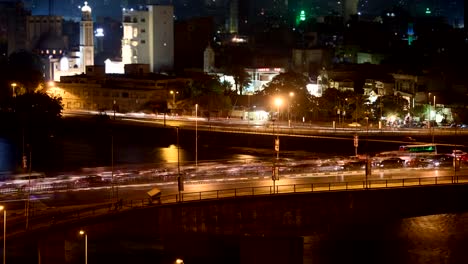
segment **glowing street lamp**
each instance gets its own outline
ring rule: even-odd
[[[280,107],[283,103],[283,99],[279,97],[277,97],[276,99],[275,97],[274,103],[277,107],[278,120],[279,120],[280,108]]]
[[[175,97],[177,93],[178,95],[178,91],[175,91],[171,90],[170,93],[173,97],[173,105],[175,105]]]
[[[11,83],[12,91],[12,96],[15,97],[16,97],[16,90],[17,84],[15,83]]]
[[[84,230],[80,230],[79,233],[79,234],[83,236],[84,234],[85,242],[85,264],[89,263],[88,262],[88,256],[87,247],[88,249],[87,240],[87,234]]]
[[[7,263],[6,262],[6,220],[7,222],[6,215],[6,208],[2,205],[0,205],[0,211],[3,211],[4,219],[3,242],[3,264]]]

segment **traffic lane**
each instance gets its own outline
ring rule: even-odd
[[[143,201],[149,198],[147,192],[153,188],[157,188],[161,190],[163,195],[178,195],[178,188],[176,182],[166,182],[162,183],[114,186],[115,194],[112,199],[112,186],[89,188],[85,188],[41,194],[35,194],[32,202],[34,207],[43,207],[41,208],[80,205],[98,203],[115,200],[117,197],[127,200]],[[191,192],[203,192],[227,189],[241,189],[267,187],[274,185],[270,176],[265,176],[261,177],[238,177],[221,179],[203,180],[187,180],[185,183],[185,189],[184,193]],[[365,181],[365,176],[363,172],[362,174],[338,174],[322,176],[311,175],[303,177],[299,177],[292,175],[280,175],[280,180],[276,181],[276,185],[305,185],[316,184],[316,186],[324,186],[335,183],[343,183],[348,182],[357,185]],[[378,183],[387,180],[419,178],[427,178],[453,176],[453,171],[449,170],[390,170],[386,171],[374,172],[368,180]],[[458,175],[467,174],[464,172],[458,172]]]

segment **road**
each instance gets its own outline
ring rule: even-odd
[[[33,207],[42,209],[69,206],[86,205],[106,202],[110,200],[112,196],[112,188],[114,191],[114,197],[118,197],[126,200],[145,200],[149,198],[146,192],[155,187],[161,190],[164,195],[176,195],[178,192],[176,181],[171,178],[166,181],[139,183],[131,183],[131,182],[114,185],[114,188],[109,184],[103,186],[75,188],[69,189],[40,191],[32,193],[32,198]],[[227,189],[258,188],[266,186],[270,188],[273,184],[271,173],[251,174],[243,174],[220,176],[213,176],[210,178],[193,176],[185,180],[185,189],[183,193],[202,192]],[[314,184],[326,186],[330,183],[336,184],[350,182],[365,182],[365,176],[364,171],[339,171],[337,172],[319,172],[309,173],[305,172],[280,174],[280,180],[276,181],[276,185],[307,185]],[[393,180],[426,178],[431,179],[438,177],[442,179],[447,176],[454,176],[454,172],[451,168],[435,169],[405,169],[374,170],[371,177],[368,180],[375,183],[380,183]],[[18,210],[24,210],[24,203],[25,195],[6,199],[3,202],[14,202],[23,201]],[[468,169],[463,169],[457,172],[457,176],[468,175]]]

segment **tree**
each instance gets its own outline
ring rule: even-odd
[[[204,110],[209,112],[213,111],[217,112],[217,111],[231,108],[231,101],[229,97],[230,93],[226,93],[226,83],[221,83],[218,77],[214,75],[202,74],[196,74],[192,76],[191,75],[192,81],[188,86],[186,86],[182,92],[180,103],[178,103],[178,107],[187,111],[193,111],[195,104],[199,104],[200,111]]]
[[[240,66],[235,66],[229,69],[228,70],[228,74],[233,76],[235,85],[235,89],[236,93],[242,95],[243,93],[244,88],[250,84],[251,80],[250,75],[246,72],[244,68]]]
[[[317,100],[308,92],[306,87],[309,82],[308,78],[304,75],[293,72],[285,72],[287,73],[282,73],[274,77],[270,82],[265,85],[263,90],[257,93],[269,98],[265,100],[272,102],[274,97],[281,97],[287,104],[288,110],[294,115],[298,115],[306,117],[310,116],[314,108],[317,104]]]
[[[30,93],[21,94],[15,97],[10,97],[2,106],[0,110],[0,122],[3,124],[9,124],[2,127],[1,133],[11,140],[17,142],[18,149],[15,153],[20,153],[26,151],[34,152],[35,160],[40,160],[53,163],[53,158],[44,153],[52,153],[51,149],[55,146],[54,142],[55,135],[61,123],[61,115],[63,107],[61,102],[61,98],[53,98],[42,92],[28,92]],[[18,155],[15,160],[20,161],[21,157]]]
[[[377,117],[385,117],[390,115],[394,115],[400,118],[404,118],[409,111],[409,102],[400,95],[384,95],[386,96],[379,97],[379,99],[375,101],[372,107],[373,112],[375,113]]]
[[[10,55],[8,61],[8,76],[10,81],[17,83],[19,88],[23,88],[25,90],[21,92],[33,92],[38,88],[40,84],[44,82],[43,71],[42,73],[43,64],[39,56],[29,52],[25,51],[18,51]]]

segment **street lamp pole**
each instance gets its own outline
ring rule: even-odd
[[[16,90],[17,84],[15,83],[11,83],[12,91],[12,97],[16,97]]]
[[[29,167],[28,186],[28,195],[26,207],[26,222],[25,229],[27,230],[29,227],[29,216],[30,206],[31,188],[31,183],[32,165],[32,151],[30,146],[29,153]]]
[[[436,123],[436,98],[435,94],[433,99],[434,113],[434,124],[433,122],[434,126]],[[434,138],[435,128],[433,125],[432,132],[432,144],[434,144]]]
[[[291,107],[291,102],[294,96],[294,92],[290,92],[289,95],[290,98],[288,104],[288,126],[291,127],[291,113],[290,115],[291,109],[290,109]]]
[[[6,208],[2,205],[0,205],[0,211],[4,210],[3,211],[4,219],[3,238],[3,264],[7,263],[6,262],[6,220],[7,222],[6,213]]]
[[[179,127],[176,127],[177,139],[177,168],[178,174],[177,178],[178,186],[178,201],[182,201],[181,198],[181,191],[185,190],[184,189],[184,184],[183,179],[180,174],[180,161],[179,148],[180,150],[179,141]]]
[[[80,235],[84,235],[85,241],[85,264],[89,263],[88,262],[88,250],[87,233],[85,231],[81,230],[79,232]]]
[[[281,98],[276,98],[275,101],[275,103],[277,107],[278,118],[277,127],[277,139],[276,139],[278,143],[276,144],[278,145],[277,150],[277,161],[279,158],[279,126],[278,122],[279,124],[279,120],[280,106],[282,105],[283,101]]]
[[[112,201],[115,197],[114,182],[114,142],[113,131],[111,131],[111,199]]]
[[[196,119],[195,118],[196,126],[196,132],[195,149],[195,160],[196,168],[198,168],[198,104],[195,105]]]

